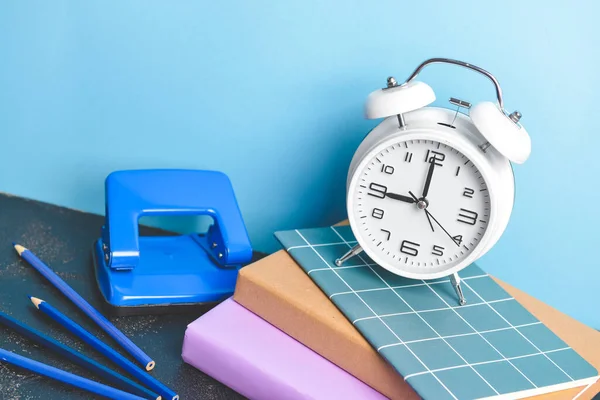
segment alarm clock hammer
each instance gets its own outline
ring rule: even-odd
[[[372,261],[390,272],[407,278],[423,280],[449,277],[461,305],[466,303],[457,273],[485,254],[498,240],[507,226],[514,203],[515,185],[511,162],[522,164],[531,152],[531,141],[527,132],[520,122],[521,113],[505,111],[502,91],[497,79],[486,70],[465,62],[443,58],[432,58],[421,63],[403,84],[389,77],[385,87],[372,92],[367,99],[365,110],[366,117],[372,119],[385,118],[364,139],[356,151],[349,168],[347,184],[347,206],[349,223],[358,244],[334,262],[338,266],[364,251]],[[452,97],[450,101],[454,109],[428,106],[435,101],[435,93],[430,86],[415,79],[422,69],[431,64],[448,64],[465,68],[487,77],[495,87],[496,103],[487,101],[471,106],[470,102]],[[429,227],[421,217],[425,214]],[[400,207],[396,202],[408,203]],[[447,236],[454,244],[447,244]]]

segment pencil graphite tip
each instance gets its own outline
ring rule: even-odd
[[[38,298],[29,296],[31,297],[29,297],[32,303],[39,309],[39,305],[44,301]]]
[[[19,256],[26,250],[27,250],[24,246],[17,244],[13,243],[13,245],[15,249],[19,255]]]

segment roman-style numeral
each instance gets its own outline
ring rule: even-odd
[[[369,189],[373,191],[374,192],[369,192],[368,195],[379,198],[385,198],[387,191],[387,187],[383,185],[381,185],[373,182],[369,185]]]
[[[470,188],[465,187],[463,194],[463,196],[470,198],[473,198],[474,190]]]
[[[411,152],[406,152],[405,159],[405,160],[403,161],[411,163],[410,162],[412,161],[412,157],[413,153]]]
[[[405,254],[412,256],[416,256],[418,255],[418,251],[417,247],[421,246],[420,245],[420,244],[405,240],[401,243],[400,251]]]
[[[457,221],[460,222],[470,225],[475,225],[477,221],[478,215],[476,212],[469,210],[461,208],[459,213]]]
[[[387,230],[383,229],[379,229],[383,232],[387,233],[387,237],[386,241],[390,241],[389,240],[391,236],[391,232]]]
[[[372,217],[373,217],[377,219],[383,219],[384,215],[384,210],[378,208],[374,208],[372,212]]]
[[[445,248],[441,246],[434,245],[433,248],[432,255],[441,256],[443,256],[443,250],[445,250]]]

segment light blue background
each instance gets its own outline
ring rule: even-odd
[[[103,180],[108,173],[117,169],[168,167],[219,169],[229,174],[256,249],[275,250],[274,230],[324,225],[343,219],[346,171],[355,148],[375,122],[362,119],[363,101],[369,92],[382,86],[390,73],[402,80],[423,60],[436,55],[463,59],[488,69],[501,80],[508,110],[519,109],[533,140],[533,153],[526,165],[516,167],[517,201],[510,226],[497,246],[479,264],[493,274],[593,326],[600,328],[598,285],[600,281],[599,246],[599,119],[600,7],[597,1],[353,1],[342,0],[249,2],[241,1],[102,1],[3,1],[0,5],[0,187],[2,191],[95,212],[103,213]],[[455,67],[433,66],[421,75],[437,91],[440,106],[451,95],[475,102],[494,97],[489,82]]]

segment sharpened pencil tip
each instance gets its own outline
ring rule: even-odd
[[[32,297],[30,295],[30,299],[33,304],[39,309],[39,305],[44,301],[38,298]]]
[[[20,255],[26,250],[27,250],[24,246],[17,244],[13,243],[13,245],[18,254]]]

